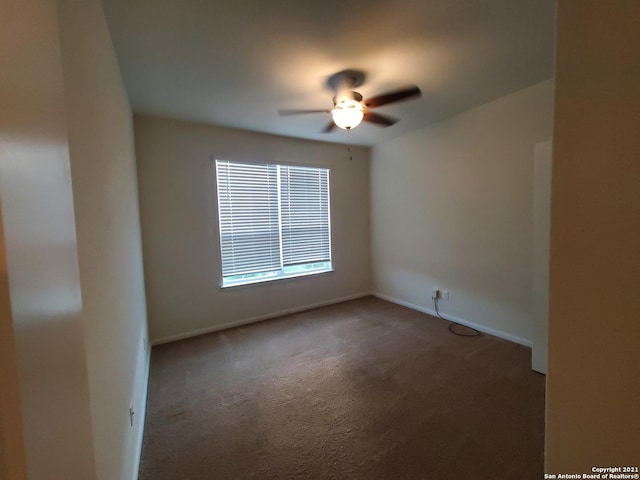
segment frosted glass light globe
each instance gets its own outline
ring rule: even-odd
[[[364,116],[364,109],[362,103],[352,100],[342,100],[336,104],[332,112],[333,120],[336,125],[341,128],[347,130],[357,127],[361,122]]]

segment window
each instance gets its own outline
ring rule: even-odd
[[[245,163],[216,160],[223,287],[246,284],[331,271],[331,253],[329,201],[329,170],[322,168],[271,164]]]

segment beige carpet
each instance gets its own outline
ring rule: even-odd
[[[371,297],[153,348],[147,413],[140,480],[253,479],[257,480],[294,479],[429,479],[433,480],[540,479],[543,473],[544,377],[530,370],[530,349],[488,336],[461,338],[448,333],[447,322]]]

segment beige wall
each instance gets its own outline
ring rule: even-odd
[[[562,0],[558,5],[556,68],[556,96],[554,126],[554,157],[552,197],[549,357],[547,386],[546,468],[547,472],[589,472],[592,466],[638,466],[640,462],[640,293],[640,136],[638,132],[640,124],[640,43],[639,39],[640,3],[635,0],[604,2],[596,0]]]
[[[17,357],[28,476],[29,480],[47,480],[94,479],[95,475],[88,379],[86,364],[72,191],[69,169],[63,83],[56,2],[52,0],[7,0],[2,3],[0,21],[0,189]]]
[[[12,314],[21,398],[28,477],[32,480],[135,479],[142,429],[148,362],[145,305],[132,118],[99,0],[32,0],[4,2],[1,20],[0,133],[0,185]],[[129,405],[138,411],[134,428],[129,428]]]
[[[431,288],[449,289],[451,299],[440,302],[441,313],[526,344],[531,342],[533,329],[531,319],[531,283],[533,183],[534,143],[551,139],[553,90],[552,81],[546,81],[466,112],[443,122],[375,146],[372,153],[371,182],[373,288],[376,293],[425,311],[432,311]]]
[[[58,8],[64,73],[71,168],[73,186],[86,344],[97,477],[104,480],[136,478],[138,458],[143,426],[148,366],[146,314],[132,119],[130,108],[100,2],[96,0],[58,0]],[[130,428],[129,411],[130,404],[136,413],[134,427]]]
[[[151,339],[161,341],[273,314],[363,293],[370,290],[369,250],[368,149],[351,147],[352,161],[345,146],[292,139],[191,123],[140,116],[135,116],[135,128],[146,281]],[[213,154],[217,158],[291,162],[330,167],[332,237],[334,273],[297,279],[277,281],[258,285],[220,290],[221,276]]]

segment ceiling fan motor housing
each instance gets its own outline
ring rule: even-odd
[[[364,97],[360,93],[350,90],[339,93],[333,97],[333,102],[336,106],[338,103],[348,101],[361,103]]]
[[[366,77],[366,75],[364,71],[353,69],[348,69],[336,73],[327,78],[327,86],[335,92],[347,89],[351,90],[364,84]]]

